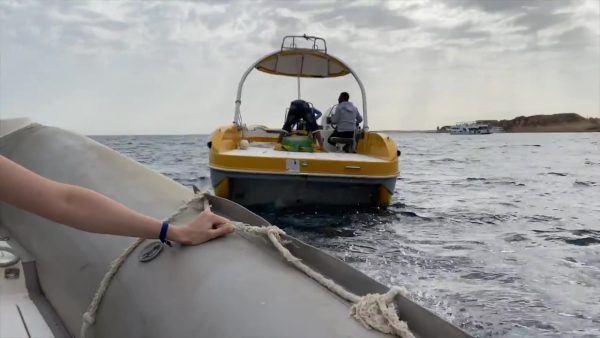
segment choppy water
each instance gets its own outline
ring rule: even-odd
[[[507,134],[456,136],[437,134],[397,133],[392,135],[402,151],[401,172],[392,206],[388,209],[365,212],[343,213],[278,210],[263,212],[264,216],[293,235],[332,254],[384,283],[405,286],[413,299],[476,336],[600,337],[600,133],[566,134]],[[185,185],[209,186],[207,136],[102,136],[95,139]]]

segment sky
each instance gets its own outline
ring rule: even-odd
[[[57,126],[86,134],[205,134],[233,120],[235,95],[242,73],[261,57],[279,49],[283,36],[293,34],[317,35],[326,39],[329,53],[345,61],[358,74],[366,88],[370,129],[423,130],[462,121],[481,119],[507,119],[522,115],[574,112],[587,117],[600,117],[600,0],[560,0],[524,1],[506,0],[278,1],[193,2],[187,1],[30,1],[0,0],[0,118],[26,117],[43,124]],[[245,123],[281,127],[288,102],[298,97],[295,78],[270,75],[254,70],[243,87],[242,116]],[[362,110],[359,87],[351,76],[339,78],[302,80],[302,97],[323,110],[335,104],[340,91],[349,91],[352,101]]]

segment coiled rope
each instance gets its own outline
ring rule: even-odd
[[[285,235],[284,231],[276,226],[254,226],[239,222],[231,222],[237,231],[248,233],[265,235],[284,258],[292,265],[340,297],[353,304],[350,309],[350,316],[354,318],[367,328],[404,338],[415,338],[406,322],[399,319],[394,303],[396,295],[406,295],[406,290],[399,287],[392,287],[386,294],[368,294],[361,297],[346,290],[334,281],[317,272],[306,265],[281,244],[281,235]],[[86,338],[90,327],[95,323],[96,315],[99,305],[111,281],[127,258],[145,239],[139,238],[134,242],[118,257],[110,264],[109,269],[103,278],[98,289],[84,315],[80,333],[81,338]],[[210,210],[210,205],[203,192],[192,198],[164,221],[170,222],[189,207],[196,203],[202,203],[204,210]]]

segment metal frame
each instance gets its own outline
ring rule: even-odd
[[[326,41],[322,38],[314,36],[308,36],[305,34],[301,36],[291,35],[285,36],[282,41],[281,50],[285,50],[304,49],[297,47],[296,43],[296,39],[303,39],[313,41],[312,50],[316,50],[327,54],[327,48]],[[292,40],[287,47],[285,44],[287,40]],[[319,46],[319,41],[322,42],[323,46],[321,49]]]
[[[240,112],[242,91],[245,81],[251,71],[262,61],[267,58],[280,53],[284,50],[290,50],[297,49],[295,50],[307,49],[305,48],[296,48],[295,39],[298,38],[304,38],[309,40],[313,40],[313,48],[308,50],[321,52],[344,65],[350,72],[357,82],[361,91],[362,101],[363,125],[363,131],[369,131],[368,123],[366,91],[362,82],[355,71],[339,58],[327,53],[326,43],[324,39],[316,37],[303,35],[305,36],[286,36],[283,40],[281,50],[278,50],[264,56],[251,65],[244,73],[240,81],[238,86],[235,104],[235,110],[233,123],[239,127],[242,127],[241,118],[241,110]],[[285,41],[290,39],[292,40],[289,47],[285,47]],[[318,41],[322,41],[324,45],[322,49],[318,47]]]

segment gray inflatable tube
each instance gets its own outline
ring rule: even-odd
[[[343,337],[382,337],[387,336],[367,329],[348,316],[349,304],[336,296],[285,262],[264,238],[236,233],[200,246],[167,248],[155,259],[146,263],[139,262],[138,257],[145,243],[130,256],[111,283],[97,313],[96,324],[90,329],[95,337]],[[194,195],[191,190],[143,166],[88,138],[60,129],[31,124],[5,133],[0,139],[0,153],[39,174],[54,180],[87,187],[110,197],[137,211],[158,218],[167,217]],[[71,336],[78,336],[82,317],[111,261],[122,253],[135,239],[81,232],[0,203],[0,221],[20,245],[34,257],[41,290]],[[387,288],[341,262],[293,238],[289,238],[288,248],[306,263],[360,296],[368,292],[386,292]],[[465,337],[465,333],[403,297],[397,303],[400,314],[419,337]],[[268,224],[264,219],[229,201],[211,197],[214,211],[234,220],[260,225]]]

